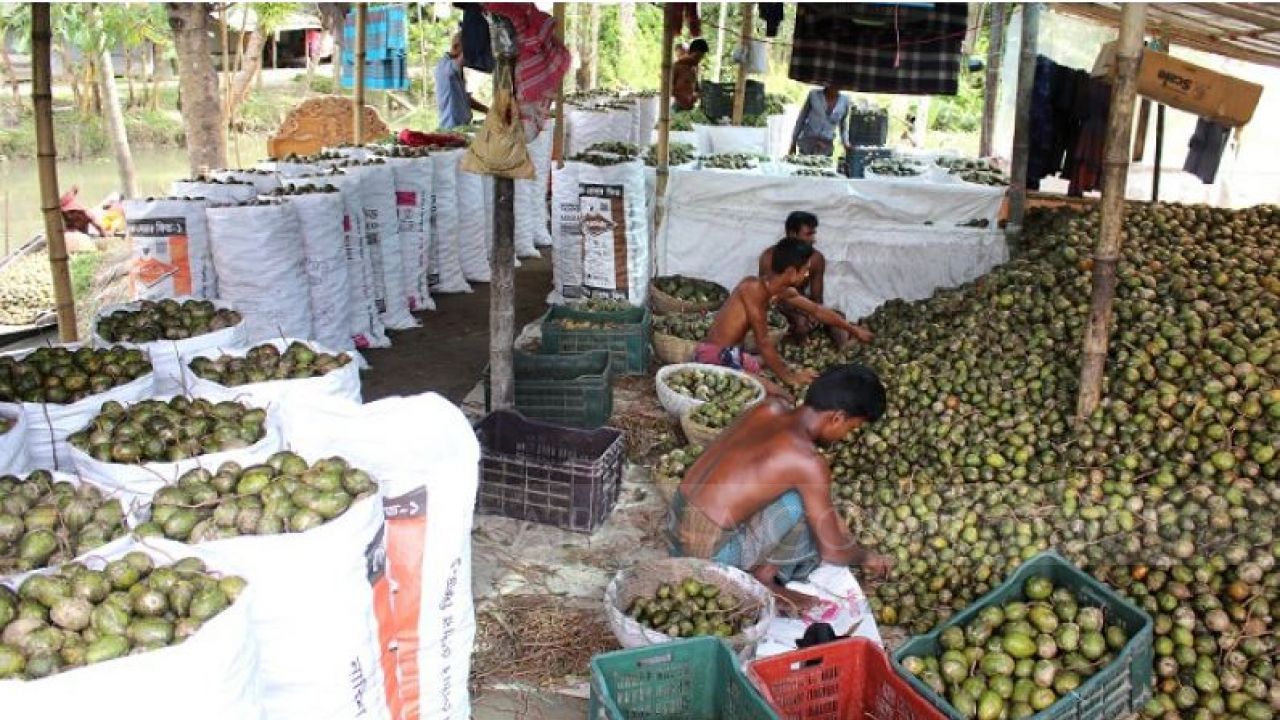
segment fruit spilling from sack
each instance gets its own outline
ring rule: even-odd
[[[189,364],[190,369],[200,378],[229,387],[262,382],[319,377],[341,368],[351,362],[351,357],[346,353],[331,354],[317,351],[302,342],[294,341],[287,346],[283,353],[273,344],[268,343],[253,347],[242,357],[223,355],[216,358],[200,357],[194,358]]]
[[[950,626],[939,635],[940,656],[904,657],[902,665],[937,693],[945,697],[962,717],[995,720],[999,718],[1027,718],[1048,708],[1109,665],[1129,639],[1122,627],[1107,624],[1103,609],[1089,606],[1066,588],[1056,587],[1045,577],[1031,577],[1022,587],[1025,600],[985,607],[966,627]]]
[[[796,170],[792,173],[794,176],[801,177],[841,178],[842,176],[834,170],[813,168],[801,168]]]
[[[568,161],[587,164],[599,167],[609,167],[631,162],[635,159],[618,155],[606,154],[602,154],[591,152],[583,152],[570,157]]]
[[[70,561],[75,557],[91,551],[125,534],[124,512],[119,499],[106,498],[95,486],[85,484],[77,485],[61,480],[56,481],[48,471],[36,470],[23,479],[13,475],[0,475],[0,576],[33,570]]]
[[[213,402],[206,399],[177,396],[167,400],[145,400],[126,406],[114,401],[105,402],[91,423],[68,437],[68,443],[100,461],[127,464],[155,462],[176,462],[206,454],[248,447],[262,439],[266,433],[266,410],[231,401]]]
[[[806,168],[825,169],[831,168],[833,164],[833,160],[831,157],[819,155],[789,155],[784,158],[783,162],[787,164]]]
[[[172,299],[157,301],[141,300],[135,309],[115,311],[98,319],[97,335],[110,342],[146,343],[161,340],[182,340],[235,326],[241,322],[241,315],[234,310],[216,307],[212,302],[205,300],[189,300],[180,302]]]
[[[702,160],[702,168],[738,170],[753,169],[758,168],[759,163],[756,155],[748,153],[722,153],[705,156]]]
[[[677,582],[661,584],[651,596],[633,598],[625,613],[644,626],[672,637],[716,636],[730,637],[738,634],[755,621],[758,610],[754,605],[712,583],[700,582],[692,577]]]
[[[202,561],[189,557],[167,566],[157,566],[149,555],[135,551],[108,563],[99,571],[78,563],[62,564],[53,575],[30,575],[15,590],[0,585],[0,679],[38,680],[56,673],[182,643],[235,602],[247,583],[240,577],[210,573]]]
[[[724,402],[751,403],[760,398],[760,387],[745,380],[736,373],[695,368],[685,368],[672,373],[665,378],[665,384],[671,389],[683,395],[704,401],[717,400]]]
[[[311,465],[295,453],[281,450],[261,464],[243,467],[233,462],[224,463],[214,472],[201,468],[188,471],[177,482],[158,491],[152,499],[150,519],[134,529],[138,536],[161,536],[180,541],[196,543],[248,535],[269,535],[304,532],[341,516],[355,503],[375,493],[378,487],[371,476],[339,457],[324,458]]]
[[[722,304],[729,296],[728,290],[714,282],[697,278],[692,278],[680,275],[655,277],[653,281],[655,288],[663,293],[682,301],[696,303],[711,303]]]
[[[91,348],[41,347],[19,359],[14,356],[0,356],[0,401],[65,404],[73,403],[130,382],[151,372],[152,367],[146,354],[139,350],[121,347]]]
[[[670,142],[668,146],[668,162],[669,166],[685,165],[697,159],[696,148],[689,143],[677,142]],[[658,147],[656,143],[649,147],[644,156],[645,164],[652,167],[657,165],[657,157]]]
[[[878,176],[912,177],[921,175],[924,171],[923,165],[913,161],[895,158],[886,158],[873,161],[867,165],[866,170]]]
[[[605,141],[592,144],[586,148],[586,153],[595,153],[615,155],[632,159],[639,157],[641,150],[639,146],[631,143],[616,141]]]

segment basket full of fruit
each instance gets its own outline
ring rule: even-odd
[[[650,303],[654,312],[661,314],[716,310],[722,306],[729,295],[729,291],[717,283],[707,280],[679,275],[655,277],[650,284]]]
[[[679,418],[688,410],[712,400],[740,403],[745,409],[762,402],[766,394],[763,385],[757,380],[744,372],[720,366],[697,363],[683,363],[663,367],[657,373],[655,382],[659,401],[668,412]]]

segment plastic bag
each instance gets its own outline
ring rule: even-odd
[[[510,65],[500,65],[495,72],[495,98],[482,126],[467,150],[462,166],[463,171],[513,179],[533,179],[535,172],[526,144],[524,132],[514,100],[514,89]]]

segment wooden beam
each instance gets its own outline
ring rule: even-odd
[[[1040,3],[1022,4],[1022,18],[1018,80],[1015,104],[1015,123],[1012,152],[1010,182],[1008,196],[1010,207],[1008,229],[1012,237],[1020,235],[1025,217],[1027,182],[1027,173],[1030,145],[1030,105],[1035,73],[1038,41],[1039,17],[1042,9]]]
[[[32,97],[35,115],[38,173],[47,246],[57,314],[60,341],[66,343],[75,342],[78,338],[77,323],[71,284],[57,176],[52,100],[50,51],[51,45],[50,5],[45,3],[31,3],[32,69]]]
[[[563,167],[564,146],[566,130],[565,123],[565,95],[564,90],[565,79],[563,75],[557,89],[556,99],[555,126],[553,134],[552,159],[559,163],[558,167]],[[563,45],[565,38],[565,30],[566,2],[556,2],[553,7],[554,31],[556,39]]]
[[[744,112],[748,63],[746,54],[750,51],[755,3],[740,3],[740,9],[742,16],[742,21],[739,46],[741,61],[739,65],[736,83],[731,122],[734,126],[741,125]]]
[[[514,269],[516,260],[514,242],[514,179],[494,176],[495,190],[493,251],[490,258],[491,272],[489,326],[491,409],[511,409],[514,405],[513,345],[515,340],[514,323]],[[493,78],[493,112],[501,112],[505,108],[513,108],[516,127],[520,127],[518,112],[514,109],[513,82],[517,57],[516,33],[510,19],[493,12],[490,19],[493,52],[495,63]]]
[[[1103,165],[1100,231],[1093,259],[1090,308],[1084,338],[1076,418],[1082,423],[1092,415],[1100,403],[1116,285],[1116,270],[1120,257],[1133,111],[1136,97],[1138,68],[1141,56],[1146,3],[1133,3],[1125,6],[1122,12]]]
[[[366,45],[367,3],[357,3],[355,9],[356,13],[355,24],[355,40],[353,88],[353,144],[362,146],[364,134],[365,82],[365,67],[367,54]]]
[[[1236,4],[1220,3],[1189,3],[1189,6],[1199,9],[1208,13],[1222,15],[1257,27],[1264,31],[1271,31],[1280,30],[1280,13],[1263,13],[1240,7]],[[1168,12],[1167,6],[1161,6],[1160,10]]]
[[[992,147],[998,106],[1004,44],[1006,4],[1001,2],[995,2],[992,7],[989,35],[989,45],[986,63],[984,87],[984,99],[979,154],[983,157],[989,157],[993,155]]]
[[[658,232],[664,219],[665,211],[665,196],[669,178],[669,143],[672,96],[672,77],[674,32],[676,15],[680,10],[675,5],[665,4],[663,8],[663,43],[661,52],[658,131],[656,166],[656,203],[654,227],[650,235],[650,274],[655,277],[658,271],[657,244]]]
[[[1265,42],[1265,49],[1251,49],[1229,39],[1218,37],[1200,32],[1197,25],[1188,25],[1181,22],[1150,22],[1150,28],[1165,37],[1189,48],[1221,56],[1273,67],[1280,67],[1280,42]],[[1053,11],[1088,19],[1109,26],[1117,26],[1118,14],[1115,10],[1096,3],[1052,3]]]

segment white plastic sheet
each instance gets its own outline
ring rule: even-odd
[[[27,448],[27,433],[30,423],[26,418],[25,413],[20,407],[4,403],[0,408],[0,417],[10,426],[8,430],[0,435],[0,475],[24,473],[29,465],[29,454]]]
[[[848,567],[821,564],[804,582],[790,582],[787,589],[820,598],[821,602],[801,618],[777,617],[770,623],[765,637],[757,648],[756,657],[767,657],[796,649],[796,641],[802,638],[809,625],[818,622],[828,623],[837,635],[847,635],[866,638],[878,644],[884,645],[873,612],[865,594]]]
[[[709,279],[731,288],[757,271],[759,254],[781,236],[786,215],[799,207],[815,213],[821,223],[816,247],[827,257],[825,301],[853,319],[864,317],[884,302],[896,298],[911,300],[926,298],[939,288],[957,285],[977,278],[1008,259],[1007,247],[1001,231],[959,227],[955,223],[997,214],[1004,188],[918,183],[905,188],[901,182],[865,180],[839,181],[696,171],[671,173],[666,200],[666,214],[659,240],[659,274],[686,274]]]
[[[386,158],[393,170],[399,233],[401,246],[402,277],[410,310],[435,310],[436,306],[429,293],[429,262],[428,253],[430,226],[431,187],[434,163],[429,156],[408,158]]]
[[[312,319],[313,337],[323,345],[340,350],[349,350],[355,348],[350,329],[352,323],[347,259],[344,232],[345,211],[341,192],[335,189],[331,192],[317,191],[288,196],[287,201],[292,204],[299,222],[305,257],[305,269]]]
[[[358,364],[355,358],[344,366],[319,377],[267,381],[231,387],[198,377],[190,370],[189,362],[196,357],[217,358],[222,356],[245,357],[250,347],[223,349],[211,349],[196,354],[187,359],[188,365],[184,367],[187,373],[186,384],[191,394],[202,397],[242,401],[255,406],[277,406],[287,394],[298,392],[337,397],[357,403],[361,402],[361,383]],[[295,341],[301,342],[318,353],[337,354],[338,350],[318,343],[301,339],[288,338],[273,340],[266,342],[282,352]]]
[[[183,358],[201,350],[212,347],[235,347],[247,342],[247,327],[244,321],[230,327],[181,340],[161,340],[145,343],[111,342],[97,334],[98,319],[118,311],[137,310],[138,303],[126,303],[100,309],[94,319],[92,342],[95,347],[108,347],[115,345],[140,349],[148,355],[154,371],[154,379],[143,384],[147,396],[153,391],[159,394],[174,394],[182,391],[183,369]],[[218,308],[233,308],[230,304],[215,299],[212,303]],[[174,298],[180,303],[191,298]]]
[[[209,203],[204,198],[165,198],[125,199],[122,204],[132,256],[129,273],[132,299],[157,299],[187,296],[202,298],[217,298],[216,276],[214,272],[205,213]]]

